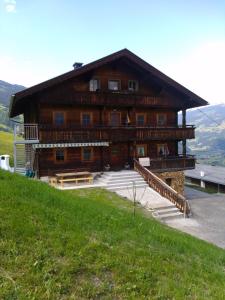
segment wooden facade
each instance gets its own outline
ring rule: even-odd
[[[151,163],[150,168],[158,172],[167,170],[182,170],[194,167],[195,162],[194,157],[186,156],[186,139],[194,139],[194,126],[186,124],[186,109],[208,104],[204,100],[186,89],[139,58],[129,51],[125,49],[109,56],[16,94],[12,100],[10,110],[11,118],[23,112],[25,124],[37,125],[38,141],[40,145],[36,151],[37,170],[40,176],[51,175],[59,171],[72,170],[79,170],[102,171],[107,165],[113,170],[123,169],[129,165],[132,169],[134,158],[143,157],[150,157]],[[178,125],[178,111],[183,111],[183,124]],[[179,155],[178,146],[179,141],[183,141],[183,152]],[[25,133],[25,138],[29,141],[29,134]]]

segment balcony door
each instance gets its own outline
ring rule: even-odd
[[[120,112],[114,111],[110,113],[110,126],[116,127],[120,126],[120,125],[121,121],[120,123],[121,116]]]

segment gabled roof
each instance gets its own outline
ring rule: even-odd
[[[189,107],[195,107],[207,105],[208,103],[203,99],[189,90],[161,72],[127,49],[126,48],[102,58],[93,62],[87,64],[77,69],[73,70],[51,79],[26,89],[13,95],[11,100],[10,107],[10,117],[16,116],[15,115],[14,109],[19,100],[26,98],[39,92],[47,88],[49,88],[68,80],[76,77],[85,73],[112,62],[124,57],[128,59],[133,63],[138,65],[144,70],[148,72],[160,80],[168,86],[172,87],[179,92],[190,98],[190,101],[192,101],[196,104],[194,104]]]

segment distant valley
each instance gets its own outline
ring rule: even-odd
[[[21,85],[11,84],[7,82],[0,80],[0,130],[3,131],[11,131],[12,129],[12,121],[11,123],[8,116],[8,112],[11,96],[11,95],[23,90],[25,87]]]
[[[216,165],[220,165],[225,166],[225,104],[219,104],[217,105],[210,105],[206,107],[202,107],[198,109],[191,110],[187,112],[187,124],[194,124],[196,127],[196,140],[189,140],[187,144],[189,153],[197,155],[198,162]],[[8,110],[10,102],[11,95],[26,88],[21,85],[11,84],[7,82],[0,80],[0,131],[12,131],[12,124],[8,117]]]

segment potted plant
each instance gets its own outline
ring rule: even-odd
[[[107,163],[104,167],[105,171],[109,171],[110,169],[110,165],[108,164]]]

